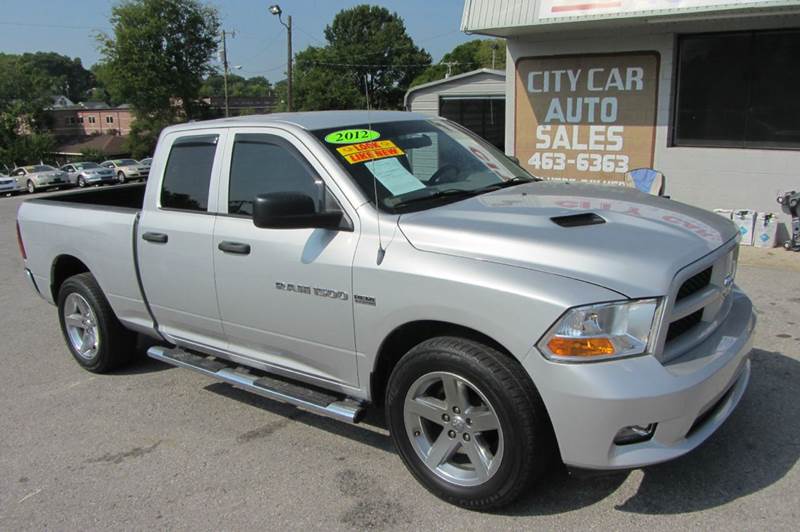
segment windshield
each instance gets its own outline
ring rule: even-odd
[[[535,179],[496,148],[451,122],[440,120],[411,120],[357,125],[311,131],[340,163],[374,205],[377,186],[377,206],[388,212],[406,212],[428,208],[506,186]]]
[[[101,167],[96,163],[90,162],[86,162],[84,163],[78,163],[74,164],[74,167],[79,170],[98,168]]]
[[[136,165],[139,163],[135,160],[131,159],[121,159],[123,160],[119,160],[113,161],[119,166],[125,166]]]
[[[28,170],[29,172],[34,173],[42,172],[57,171],[54,167],[46,165],[34,165],[36,166],[29,167]]]

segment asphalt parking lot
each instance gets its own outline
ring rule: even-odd
[[[348,426],[244,393],[188,371],[144,359],[128,369],[106,377],[87,373],[74,364],[61,338],[55,311],[32,292],[24,280],[14,232],[15,211],[23,198],[0,198],[0,290],[2,341],[0,364],[0,530],[179,529],[447,529],[674,529],[797,530],[800,510],[800,253],[774,267],[764,251],[760,261],[742,261],[737,281],[755,300],[760,322],[752,358],[753,372],[749,389],[735,413],[721,429],[698,450],[674,462],[609,477],[580,480],[555,471],[518,503],[495,514],[480,514],[448,506],[426,492],[406,472],[376,414],[370,416],[368,425]]]

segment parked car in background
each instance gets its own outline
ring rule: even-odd
[[[116,175],[112,169],[105,168],[94,162],[74,162],[62,166],[61,170],[66,173],[70,185],[74,186],[83,187],[96,184],[111,183],[115,181]]]
[[[133,159],[115,159],[102,162],[100,166],[111,169],[115,172],[118,182],[123,183],[129,180],[143,180],[147,178],[149,173],[150,167],[146,165],[142,165],[137,161]]]
[[[7,175],[0,173],[0,194],[16,194],[20,189],[15,179]]]
[[[141,160],[138,162],[142,165],[149,166],[147,167],[151,166],[153,159],[152,157],[148,157]]]
[[[27,190],[28,193],[33,193],[45,189],[68,185],[67,177],[66,173],[52,166],[43,164],[15,168],[10,175],[16,182],[18,188]]]

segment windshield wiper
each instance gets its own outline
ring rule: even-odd
[[[421,202],[444,198],[450,198],[469,197],[478,194],[478,190],[454,189],[443,189],[445,190],[440,190],[428,195],[415,197],[406,199],[392,206],[394,209],[405,207],[409,205]]]
[[[531,177],[523,176],[516,176],[504,181],[499,183],[495,183],[475,190],[473,191],[480,194],[513,186],[520,184],[532,182],[537,181]]]

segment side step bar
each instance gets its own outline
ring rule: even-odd
[[[349,423],[357,423],[362,419],[365,412],[363,405],[353,400],[298,383],[263,374],[251,374],[223,360],[192,353],[176,348],[153,346],[148,349],[147,356],[168,364],[194,370],[243,390],[271,399],[290,404],[307,411]]]

